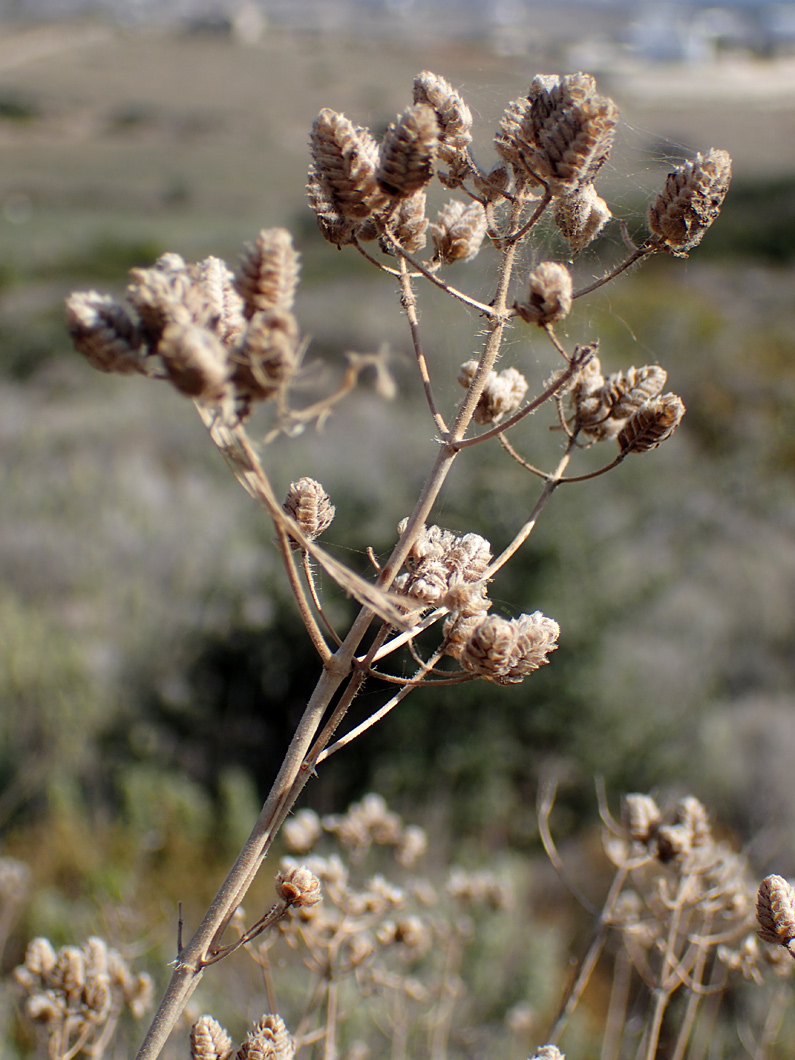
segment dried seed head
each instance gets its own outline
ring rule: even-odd
[[[238,393],[244,402],[268,400],[290,381],[298,364],[299,356],[299,334],[297,322],[290,312],[276,308],[258,312],[251,318],[239,346],[232,355],[232,379]]]
[[[670,437],[680,422],[685,412],[684,402],[676,395],[669,393],[643,403],[628,420],[618,436],[618,443],[622,454],[646,452],[654,448]]]
[[[487,202],[498,202],[504,198],[506,192],[511,188],[511,173],[508,166],[504,163],[498,162],[492,168],[487,175],[477,170],[473,175],[473,181],[478,194]]]
[[[759,886],[757,897],[756,915],[759,928],[759,935],[765,941],[783,946],[791,950],[791,945],[795,939],[795,889],[781,876],[773,874],[767,876]]]
[[[318,815],[312,809],[302,809],[286,821],[281,831],[287,847],[291,853],[300,854],[308,853],[323,833]]]
[[[394,589],[426,604],[438,605],[452,584],[460,583],[467,584],[479,581],[491,560],[491,546],[481,535],[469,534],[459,537],[452,532],[436,526],[425,526],[418,534],[406,559],[407,573],[398,576],[394,583]],[[407,523],[406,519],[398,525],[398,531],[402,534]]]
[[[684,256],[700,242],[706,231],[718,216],[731,180],[731,159],[727,151],[712,149],[704,155],[698,154],[695,160],[678,167],[668,174],[663,191],[649,210],[649,226],[653,235],[651,243],[675,255]]]
[[[192,1026],[190,1032],[190,1044],[191,1060],[228,1060],[233,1050],[233,1043],[226,1030],[211,1015],[202,1015]]]
[[[434,109],[423,103],[417,103],[405,111],[387,130],[380,152],[380,162],[377,172],[378,185],[389,197],[408,198],[427,185],[432,178],[435,155],[438,142],[439,127]]]
[[[518,100],[511,104],[502,119],[500,132],[495,139],[495,148],[513,166],[518,178],[527,183],[544,183],[553,196],[568,194],[592,180],[610,154],[618,110],[613,101],[596,93],[594,80],[588,75],[580,73],[559,78],[540,76],[534,79],[527,101]]]
[[[426,231],[428,227],[428,220],[425,214],[426,194],[424,190],[420,190],[410,197],[400,200],[398,207],[390,217],[390,232],[393,237],[407,253],[414,254],[426,246]],[[381,247],[386,253],[393,253],[387,240],[382,240]],[[357,234],[360,239],[367,235],[360,230]],[[373,237],[378,235],[377,227],[373,226]],[[362,229],[369,223],[365,222]]]
[[[529,1060],[565,1060],[565,1054],[562,1054],[556,1046],[552,1045],[546,1045],[538,1049]]]
[[[25,1003],[25,1012],[32,1021],[45,1024],[49,1030],[60,1028],[66,1017],[66,1006],[64,998],[47,992],[30,996]]]
[[[147,373],[143,338],[124,306],[109,296],[90,291],[73,293],[66,299],[67,326],[76,350],[84,355],[92,366],[101,371],[120,374]]]
[[[93,974],[107,973],[109,966],[109,949],[104,939],[95,936],[89,938],[83,948],[86,964],[86,975]]]
[[[186,297],[186,306],[189,310],[192,321],[209,329],[224,343],[233,344],[237,342],[245,327],[243,299],[234,287],[234,276],[223,260],[210,256],[187,268],[192,282],[191,288]]]
[[[707,847],[712,841],[711,828],[707,812],[700,800],[693,796],[686,796],[678,802],[676,812],[676,823],[682,824],[689,832],[691,839],[692,848]]]
[[[81,1006],[88,1019],[95,1022],[103,1021],[109,1014],[113,999],[110,976],[106,973],[100,972],[87,973],[81,997]]]
[[[278,896],[287,904],[299,907],[315,905],[322,900],[322,894],[320,881],[314,873],[304,866],[293,866],[280,871],[276,878],[276,888]]]
[[[307,538],[314,540],[330,526],[335,514],[335,508],[321,484],[312,478],[304,477],[290,484],[283,508],[300,526]],[[291,542],[292,547],[297,548],[301,546],[296,542]]]
[[[506,881],[490,870],[470,871],[454,868],[450,873],[445,889],[450,896],[459,902],[474,906],[489,906],[495,910],[509,910],[513,904],[513,895]]]
[[[589,182],[570,193],[560,197],[555,201],[554,220],[562,235],[568,242],[573,254],[577,254],[587,246],[596,238],[612,215],[610,209],[602,198],[597,195],[593,183]]]
[[[460,201],[452,200],[439,211],[435,224],[431,222],[430,229],[435,250],[434,260],[447,265],[457,261],[468,261],[473,259],[479,251],[486,233],[487,221],[484,207],[477,201],[468,205]]]
[[[378,165],[378,147],[368,130],[353,125],[344,115],[325,107],[320,113],[313,124],[310,141],[313,164],[310,174],[310,187],[315,181],[319,184],[324,198],[341,218],[359,222],[384,206],[385,198],[376,179],[376,169]],[[314,190],[310,190],[310,204],[314,208],[318,197]]]
[[[643,794],[633,793],[625,796],[623,803],[622,818],[632,839],[645,845],[653,838],[662,820],[662,816],[656,801],[650,796]]]
[[[428,841],[426,831],[419,826],[409,825],[402,830],[395,849],[394,855],[398,863],[405,868],[411,868],[426,854]]]
[[[39,977],[46,984],[50,984],[50,978],[57,960],[56,954],[49,940],[44,937],[37,937],[29,942],[26,952],[23,967],[34,975]]]
[[[294,248],[291,235],[285,228],[263,229],[254,242],[245,245],[235,278],[235,285],[245,304],[245,315],[250,319],[257,311],[277,308],[288,311],[292,308],[299,277],[299,256]]]
[[[330,190],[324,185],[313,164],[309,172],[307,186],[307,196],[310,208],[315,214],[319,230],[326,240],[337,246],[341,246],[351,243],[356,236],[358,222],[344,216],[335,203]],[[374,233],[370,238],[376,238]]]
[[[170,323],[164,329],[158,349],[169,379],[176,389],[186,395],[209,405],[222,403],[226,395],[230,367],[227,352],[220,340],[208,329],[191,323]]]
[[[281,1017],[275,1014],[266,1014],[260,1020],[247,1034],[236,1055],[236,1060],[293,1060],[295,1049],[293,1041]]]
[[[188,306],[193,286],[193,280],[187,267],[178,255],[162,255],[151,268],[133,268],[129,273],[131,281],[127,288],[127,298],[138,314],[141,322],[141,330],[151,349],[156,349],[165,327],[171,322],[189,323],[195,319]]]
[[[572,300],[572,278],[566,267],[559,263],[547,261],[538,266],[530,273],[528,298],[526,302],[514,304],[514,308],[517,314],[529,323],[544,326],[564,319],[571,310]]]
[[[414,78],[413,95],[414,103],[424,103],[433,108],[438,122],[441,157],[448,161],[451,155],[465,149],[472,139],[471,130],[473,121],[470,109],[459,94],[446,79],[429,71],[424,71]]]
[[[501,684],[521,682],[527,675],[549,661],[547,657],[550,652],[556,649],[560,626],[539,611],[510,621],[493,615],[478,620],[472,629],[458,656],[461,665],[466,670]]]
[[[658,365],[648,365],[637,369],[633,366],[625,373],[619,372],[609,375],[605,381],[604,393],[605,403],[610,407],[610,416],[616,420],[622,420],[627,418],[640,408],[643,403],[659,396],[667,380],[667,371]]]
[[[475,422],[484,425],[496,424],[519,408],[528,388],[528,384],[524,376],[515,368],[508,368],[497,373],[492,369],[488,374],[473,416]],[[478,366],[478,360],[469,360],[461,368],[457,381],[466,389],[470,386]]]

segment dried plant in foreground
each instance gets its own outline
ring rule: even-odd
[[[509,103],[493,140],[498,159],[485,168],[472,156],[472,112],[446,79],[425,70],[414,81],[413,98],[379,143],[370,131],[328,107],[320,112],[311,130],[307,198],[325,240],[361,255],[397,287],[437,444],[424,485],[412,511],[400,521],[394,549],[369,580],[335,560],[318,541],[335,510],[322,485],[307,475],[291,485],[284,504],[245,425],[259,406],[270,412],[266,440],[324,421],[368,369],[384,384],[388,375],[380,355],[351,354],[338,389],[310,405],[293,404],[306,350],[295,309],[300,303],[298,254],[286,229],[267,229],[245,248],[235,269],[214,257],[190,265],[177,254],[164,254],[153,266],[133,270],[124,302],[92,291],[73,294],[67,302],[68,323],[76,347],[98,370],[163,380],[194,401],[212,439],[243,486],[268,511],[300,613],[318,655],[321,673],[276,780],[242,852],[192,939],[180,949],[169,987],[138,1058],[156,1057],[205,968],[231,951],[223,937],[276,835],[315,769],[420,687],[476,680],[500,684],[521,682],[550,660],[560,633],[557,623],[537,610],[509,618],[492,612],[489,583],[527,539],[553,492],[563,484],[603,474],[628,457],[653,450],[672,435],[686,410],[678,395],[663,391],[667,374],[658,364],[603,372],[597,339],[568,350],[555,331],[582,298],[651,254],[686,255],[716,218],[728,186],[731,161],[716,149],[674,170],[649,212],[649,235],[640,245],[628,241],[625,258],[579,288],[570,256],[593,244],[610,220],[610,210],[594,185],[610,153],[619,111],[586,74],[535,77],[526,96]],[[497,440],[527,474],[542,480],[535,502],[517,513],[514,537],[496,549],[481,535],[453,532],[433,522],[434,505],[454,463],[468,448]],[[478,355],[464,362],[459,379],[466,391],[455,408],[442,407],[447,380],[435,380],[422,344],[417,289],[428,282],[477,316],[477,332],[485,335]],[[532,412],[551,408],[563,441],[557,465],[549,471],[531,465],[516,446]],[[547,343],[551,360],[544,377],[532,379],[512,364],[496,370],[505,335],[511,329]],[[324,612],[316,584],[318,569],[362,605],[348,631],[337,632]],[[523,276],[517,251],[532,241],[545,214],[560,229],[564,260],[543,260]],[[486,252],[494,254],[493,287],[476,297],[450,284],[445,273]],[[395,688],[366,721],[338,735],[350,704],[372,674]],[[581,449],[612,440],[618,451],[600,470],[567,476],[568,466]],[[436,647],[420,656],[414,638],[435,627]],[[426,215],[429,198],[441,186],[444,196],[434,221]],[[428,231],[434,248],[429,260],[419,260]],[[414,662],[413,676],[405,676],[406,651]]]

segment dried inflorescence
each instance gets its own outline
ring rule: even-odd
[[[559,627],[557,622],[537,611],[509,620],[493,615],[454,616],[446,625],[446,653],[457,659],[465,671],[500,684],[518,683],[541,666],[549,662],[548,655],[558,647]]]
[[[544,326],[557,322],[565,318],[571,310],[573,288],[571,274],[565,266],[557,262],[545,261],[538,266],[530,273],[528,294],[525,300],[514,304],[515,312],[526,322]]]
[[[45,1028],[52,1049],[60,1056],[76,1045],[87,1053],[91,1045],[107,1039],[123,1009],[128,1009],[134,1017],[140,1018],[151,1004],[153,989],[151,978],[145,974],[134,975],[120,954],[99,937],[91,937],[83,947],[65,946],[55,951],[47,938],[39,937],[29,943],[24,962],[14,970],[14,979],[27,995],[24,1010],[28,1018]]]
[[[704,155],[698,154],[693,162],[686,162],[669,173],[663,190],[649,210],[649,226],[653,235],[652,243],[675,255],[686,256],[689,251],[698,245],[708,229],[718,216],[729,186],[731,175],[731,158],[725,150],[712,149]]]
[[[437,606],[443,603],[446,593],[457,586],[470,586],[478,584],[492,557],[490,543],[479,535],[471,533],[460,536],[451,531],[433,525],[422,527],[414,540],[406,561],[407,572],[398,576],[393,583],[394,589],[425,605]],[[398,524],[398,532],[402,534],[406,529],[407,519]]]
[[[495,143],[496,150],[513,168],[518,178],[530,184],[544,183],[552,196],[569,194],[592,181],[609,156],[619,111],[611,99],[597,95],[594,80],[588,75],[579,73],[562,77],[538,76],[534,80],[527,98],[511,102],[503,118]]]
[[[487,223],[484,207],[478,202],[466,203],[459,200],[451,200],[439,211],[436,221],[429,224],[434,248],[434,261],[440,264],[448,264],[471,261],[478,253],[486,233]]]
[[[527,379],[516,368],[508,368],[497,372],[491,369],[487,374],[473,417],[475,422],[482,425],[496,425],[519,408],[528,389]],[[462,365],[458,377],[460,385],[468,389],[472,383],[479,364],[477,360],[471,359]]]
[[[309,477],[304,477],[291,483],[283,507],[286,513],[294,519],[309,540],[314,540],[330,526],[334,518],[336,509],[328,495],[320,483]],[[291,545],[295,548],[300,547],[299,543],[291,540]]]
[[[439,144],[438,148],[439,158],[452,165],[456,165],[467,150],[472,138],[471,129],[473,121],[471,111],[461,96],[446,79],[429,71],[424,71],[414,78],[413,92],[414,102],[427,104],[434,109],[438,125]]]
[[[298,278],[298,259],[288,232],[283,229],[262,230],[256,241],[245,249],[237,274],[230,271],[220,259],[211,257],[190,266],[176,254],[163,254],[151,268],[131,270],[126,305],[94,292],[77,292],[67,299],[67,317],[73,342],[95,368],[123,374],[138,373],[168,379],[178,391],[206,406],[232,410],[240,417],[247,415],[252,403],[280,395],[293,377],[300,359],[300,333],[291,309]]]
[[[409,198],[425,187],[432,178],[439,131],[436,115],[433,108],[423,103],[417,103],[405,111],[387,130],[380,152],[380,159],[376,175],[380,188],[392,198],[403,199]]]
[[[282,1018],[276,1014],[266,1013],[248,1031],[235,1055],[235,1060],[293,1060],[295,1053],[295,1045]],[[190,1035],[190,1046],[191,1060],[231,1060],[234,1044],[226,1031],[212,1016],[203,1015],[192,1025]]]
[[[606,203],[597,193],[593,184],[589,182],[570,193],[561,196],[555,200],[554,220],[561,233],[568,243],[573,254],[577,254],[590,244],[599,234],[612,215]]]
[[[760,936],[764,941],[783,947],[795,958],[795,890],[789,882],[779,875],[771,874],[764,878],[758,889],[756,908],[756,915]]]
[[[230,1060],[234,1046],[232,1040],[226,1030],[211,1015],[203,1015],[191,1025],[190,1038],[190,1050],[191,1060]]]

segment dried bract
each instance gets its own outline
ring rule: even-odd
[[[303,866],[294,866],[279,872],[277,876],[276,888],[278,896],[287,903],[294,906],[313,906],[322,900],[322,894],[320,880],[310,870]]]
[[[235,277],[235,285],[245,304],[245,314],[250,319],[257,311],[277,308],[288,311],[292,308],[299,277],[299,256],[294,248],[291,234],[284,228],[263,229],[255,241],[245,246]]]
[[[190,1046],[191,1060],[228,1060],[233,1050],[233,1043],[226,1030],[210,1015],[203,1015],[192,1025],[190,1033]]]
[[[498,373],[492,369],[488,373],[473,416],[474,421],[482,425],[494,425],[518,409],[528,389],[528,383],[524,376],[515,368],[507,368]],[[465,389],[470,386],[478,366],[478,360],[470,360],[463,364],[458,376],[458,381]]]
[[[143,346],[143,337],[124,306],[111,297],[94,291],[72,293],[66,300],[67,325],[75,348],[86,357],[93,367],[103,372],[123,374],[147,373],[146,352]]]
[[[507,620],[495,615],[487,616],[476,623],[456,656],[465,670],[501,684],[517,683],[522,681],[527,675],[549,661],[547,655],[558,647],[559,625],[539,612],[529,614],[524,614],[513,620]]]
[[[566,267],[559,263],[547,261],[538,266],[530,273],[528,298],[525,302],[513,304],[515,311],[525,321],[543,326],[563,320],[571,310],[573,288],[571,275]]]
[[[759,935],[765,941],[783,946],[792,953],[795,940],[795,890],[789,882],[779,875],[771,874],[766,877],[759,886],[757,897],[756,915],[759,928]]]
[[[236,1055],[236,1060],[293,1060],[295,1049],[293,1041],[281,1017],[275,1014],[266,1014],[253,1026],[244,1039]]]
[[[555,201],[554,220],[562,235],[568,242],[573,254],[577,254],[591,243],[599,234],[612,215],[605,201],[597,194],[593,184],[589,182],[570,193],[560,197]]]
[[[336,510],[329,497],[320,483],[308,476],[291,483],[283,506],[286,513],[298,523],[307,538],[314,540],[330,526]],[[291,541],[292,547],[299,548],[299,543]]]
[[[683,418],[685,411],[684,403],[677,395],[670,393],[643,403],[628,420],[618,436],[618,443],[622,454],[647,452],[669,438]]]
[[[425,103],[434,109],[439,129],[439,155],[446,161],[450,161],[453,155],[466,148],[471,141],[472,113],[460,95],[445,78],[428,71],[424,71],[414,78],[413,95],[414,103]]]
[[[376,176],[380,187],[389,197],[408,198],[426,186],[431,181],[438,139],[439,128],[435,112],[429,105],[418,103],[409,108],[388,128],[380,152],[380,161]]]
[[[487,221],[484,207],[478,202],[467,204],[461,201],[452,200],[438,212],[436,222],[431,222],[430,229],[435,251],[433,260],[445,264],[450,264],[457,261],[464,262],[472,260],[479,251],[486,233]]]
[[[386,203],[376,177],[378,162],[378,147],[368,130],[353,125],[344,115],[325,107],[320,113],[313,124],[310,141],[313,164],[310,173],[310,204],[315,210],[321,199],[328,201],[339,217],[351,221],[360,221],[379,209]],[[315,181],[320,187],[320,195],[312,187]]]
[[[683,164],[668,174],[663,191],[649,209],[649,226],[653,235],[651,243],[675,255],[687,256],[687,252],[699,244],[706,231],[718,216],[731,180],[731,158],[725,150],[712,149],[704,155],[698,154],[694,161]]]
[[[158,350],[170,381],[179,392],[208,404],[220,404],[226,395],[230,368],[227,352],[222,344],[210,330],[191,323],[169,323],[163,331]]]

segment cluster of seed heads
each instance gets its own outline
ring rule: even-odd
[[[67,301],[67,319],[73,342],[95,368],[107,372],[166,378],[180,392],[208,406],[230,406],[243,418],[253,403],[270,399],[285,391],[299,364],[300,334],[292,309],[299,273],[298,256],[289,233],[280,228],[264,230],[244,250],[236,272],[215,256],[189,266],[178,254],[164,253],[151,268],[132,269],[125,303],[94,291],[73,293]]]
[[[122,1010],[126,1008],[137,1018],[142,1017],[151,1004],[153,992],[152,980],[145,974],[134,975],[120,954],[99,937],[92,937],[81,947],[66,945],[55,951],[47,938],[37,937],[29,943],[23,963],[14,970],[14,979],[27,995],[23,1009],[27,1017],[44,1028],[48,1036],[50,1055],[56,1057],[74,1055],[82,1049],[86,1055],[100,1056]]]
[[[190,1048],[191,1060],[293,1060],[296,1047],[280,1015],[267,1013],[249,1029],[237,1052],[227,1031],[211,1015],[203,1015],[192,1025],[190,1033]]]

